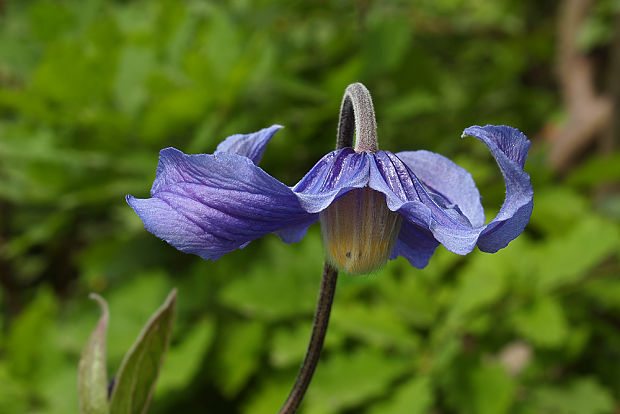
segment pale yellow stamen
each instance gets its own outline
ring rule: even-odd
[[[365,274],[380,268],[387,262],[399,232],[402,220],[400,214],[390,211],[387,207],[385,197],[380,193],[369,188],[365,188],[352,190],[339,199],[320,214],[321,228],[327,260],[333,266],[350,274]]]

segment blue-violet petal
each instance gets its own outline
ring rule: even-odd
[[[297,195],[302,206],[308,213],[317,213],[327,208],[332,202],[352,189],[368,186],[369,175],[370,155],[366,153],[356,153],[352,148],[343,148],[329,153],[316,163],[314,167],[294,186],[293,190]]]
[[[533,206],[533,190],[530,180],[530,176],[523,169],[530,143],[524,134],[516,129],[506,126],[496,126],[488,125],[484,127],[474,126],[465,129],[462,136],[472,136],[483,142],[489,149],[496,160],[504,177],[506,186],[506,195],[505,200],[498,214],[486,227],[482,232],[478,241],[478,247],[484,252],[495,252],[507,246],[509,242],[522,233],[530,218]]]
[[[473,228],[469,220],[462,212],[458,206],[454,205],[440,195],[429,191],[407,165],[394,154],[386,151],[378,151],[375,155],[374,162],[371,166],[370,187],[384,193],[390,209],[397,211],[408,221],[422,230],[431,232],[437,241],[444,245],[449,250],[458,254],[466,254],[472,251],[475,245],[482,228]]]
[[[266,146],[276,132],[283,128],[281,125],[273,125],[269,127],[253,133],[245,134],[236,134],[229,137],[219,144],[215,152],[216,153],[226,152],[244,156],[252,160],[254,164],[258,165],[263,155]]]
[[[206,259],[216,260],[224,254],[244,246],[250,241],[269,233],[281,231],[285,241],[297,240],[301,227],[306,227],[318,219],[318,215],[306,212],[301,206],[297,196],[290,188],[269,175],[257,166],[247,157],[225,152],[214,154],[187,155],[172,147],[160,151],[160,161],[150,199],[138,199],[128,195],[127,201],[141,218],[147,230],[184,252],[196,254]]]
[[[485,217],[483,207],[480,201],[480,194],[470,173],[443,155],[424,150],[410,151],[396,153],[397,157],[405,163],[429,191],[441,195],[443,199],[449,202],[451,207],[458,207],[462,213],[466,216],[473,227],[479,227],[484,225]]]
[[[439,243],[428,230],[426,231],[414,225],[410,222],[403,220],[400,232],[391,254],[390,259],[394,259],[399,256],[406,258],[412,266],[422,269],[427,265]]]

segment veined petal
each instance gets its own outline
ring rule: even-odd
[[[462,213],[466,216],[473,227],[479,227],[484,225],[485,217],[483,207],[480,201],[480,194],[470,173],[443,155],[424,150],[401,152],[396,154],[420,180],[426,188],[435,193],[440,195],[451,204],[458,207]]]
[[[389,209],[401,213],[407,220],[424,229],[432,229],[433,222],[438,220],[445,225],[455,227],[463,227],[462,223],[468,220],[457,211],[448,213],[440,208],[448,202],[438,204],[435,200],[441,196],[429,194],[420,181],[405,164],[393,153],[386,151],[379,151],[374,154],[370,168],[369,186],[385,195]]]
[[[403,221],[400,232],[393,249],[390,258],[391,260],[401,256],[407,259],[412,266],[422,269],[427,265],[430,259],[439,243],[428,230],[423,230],[407,221]]]
[[[138,199],[128,195],[127,201],[141,218],[147,230],[184,252],[196,254],[206,259],[215,260],[224,254],[243,246],[249,242],[268,233],[281,231],[286,242],[297,238],[302,227],[306,227],[318,219],[317,214],[310,214],[301,207],[297,196],[290,188],[269,175],[253,163],[250,158],[225,152],[214,154],[187,155],[173,148],[161,150],[157,176],[149,199]]]
[[[262,158],[266,146],[275,133],[279,130],[283,128],[281,125],[274,125],[249,134],[237,134],[230,136],[218,145],[215,154],[225,152],[244,156],[252,160],[257,166]]]
[[[387,203],[390,210],[395,211],[399,210],[404,203],[414,201],[421,202],[420,192],[423,190],[417,178],[413,177],[405,164],[392,153],[385,151],[377,151],[373,156],[370,168],[369,186],[372,188],[385,194]]]
[[[404,153],[403,159],[389,152],[379,151],[374,154],[369,183],[370,187],[385,194],[389,208],[400,213],[408,221],[423,230],[428,229],[436,240],[454,253],[465,254],[471,252],[476,244],[482,251],[494,252],[504,247],[522,232],[531,215],[533,193],[529,175],[522,170],[530,143],[522,133],[515,129],[504,126],[475,127],[467,128],[463,135],[471,135],[485,143],[497,161],[506,182],[506,199],[497,216],[485,227],[479,204],[480,197],[470,176],[450,162],[437,155]],[[418,168],[422,180],[415,173],[416,161],[434,162],[434,166]],[[420,204],[427,208],[429,215],[428,225],[424,224],[426,213]],[[416,208],[411,209],[412,202]],[[404,248],[399,244],[399,250]]]
[[[530,181],[530,176],[523,169],[528,150],[530,146],[530,142],[525,135],[516,129],[506,126],[496,126],[488,125],[484,127],[474,126],[465,129],[462,136],[472,136],[483,142],[489,149],[496,160],[504,177],[506,185],[506,195],[505,200],[498,214],[486,227],[482,232],[478,241],[478,247],[484,252],[495,252],[507,246],[509,242],[521,234],[529,220],[533,206],[533,191]]]
[[[299,199],[301,205],[308,213],[317,213],[325,209],[336,199],[350,190],[368,185],[369,175],[370,155],[366,153],[356,153],[351,147],[333,151],[324,156],[293,188]]]
[[[370,174],[370,187],[385,194],[388,206],[392,211],[397,211],[408,221],[422,229],[429,230],[437,240],[449,250],[458,254],[466,254],[472,251],[483,228],[473,228],[469,220],[457,206],[453,205],[439,194],[435,194],[427,190],[414,173],[395,154],[385,151],[378,151],[374,156]]]

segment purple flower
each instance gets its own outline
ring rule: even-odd
[[[475,126],[465,129],[463,136],[473,136],[485,144],[497,161],[506,182],[506,198],[497,216],[486,225],[479,193],[470,174],[444,156],[424,150],[393,153],[386,151],[355,151],[351,148],[338,149],[327,154],[293,187],[288,187],[257,166],[268,142],[282,126],[274,125],[255,133],[232,136],[220,143],[214,154],[187,155],[174,148],[163,149],[160,154],[156,177],[151,190],[151,198],[141,200],[127,195],[127,201],[143,221],[147,230],[184,252],[214,260],[268,233],[276,233],[287,243],[297,242],[303,237],[309,225],[321,219],[327,261],[350,273],[366,273],[383,265],[387,260],[402,256],[417,268],[425,267],[439,243],[456,254],[468,254],[476,245],[484,252],[494,252],[503,248],[521,233],[529,220],[533,204],[533,192],[529,176],[523,169],[530,143],[523,133],[508,126]]]

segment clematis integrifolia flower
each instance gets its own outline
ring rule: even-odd
[[[465,129],[463,136],[475,137],[488,147],[497,162],[506,182],[506,198],[497,216],[486,224],[478,190],[470,174],[444,156],[423,150],[394,153],[378,149],[374,116],[370,99],[368,92],[362,84],[352,84],[347,90],[349,94],[356,94],[354,101],[356,144],[354,149],[349,146],[329,152],[293,187],[285,185],[261,169],[258,164],[269,141],[282,126],[275,125],[254,133],[227,137],[212,154],[187,155],[174,148],[162,149],[150,198],[142,199],[127,196],[127,201],[141,218],[147,230],[184,252],[196,254],[205,259],[214,260],[268,233],[277,233],[287,244],[301,240],[309,226],[320,219],[327,261],[338,269],[354,274],[368,273],[381,267],[387,260],[402,256],[417,268],[425,267],[439,243],[456,254],[468,254],[476,245],[484,252],[495,252],[504,247],[522,232],[531,215],[533,194],[529,176],[523,169],[530,143],[523,133],[508,126],[475,126]],[[342,128],[353,128],[341,121]]]
[[[469,127],[462,136],[473,136],[485,144],[497,161],[506,183],[506,198],[497,216],[486,225],[479,193],[470,174],[442,155],[422,150],[395,153],[379,150],[374,113],[369,91],[357,82],[347,88],[342,104],[338,132],[337,149],[328,153],[293,187],[287,186],[257,167],[267,144],[281,126],[275,125],[254,133],[227,137],[212,154],[187,155],[173,148],[162,149],[150,198],[141,200],[127,195],[127,201],[141,218],[147,230],[184,252],[196,254],[205,259],[214,260],[268,233],[277,233],[287,244],[301,240],[312,223],[320,220],[326,258],[309,345],[297,378],[279,413],[294,414],[300,405],[317,365],[327,330],[339,270],[354,274],[368,273],[380,268],[390,259],[403,255],[414,267],[425,268],[439,243],[456,254],[468,254],[476,245],[483,251],[494,252],[504,247],[522,232],[531,215],[533,193],[529,176],[523,169],[530,143],[520,131],[506,126]]]

